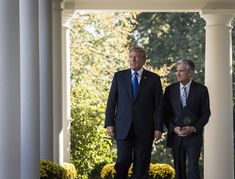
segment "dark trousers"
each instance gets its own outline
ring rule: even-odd
[[[172,150],[174,161],[174,165],[176,172],[176,179],[200,179],[199,165],[199,161],[201,149],[201,146],[195,146],[189,145],[182,140],[181,146],[178,148],[172,148]],[[188,162],[188,177],[186,177],[186,158]]]
[[[133,179],[147,179],[148,177],[148,172],[150,163],[152,146],[152,138],[147,141],[140,140],[136,137],[135,132],[133,125],[132,125],[127,138],[123,140],[117,140],[117,158],[115,166],[116,174],[115,179],[126,179],[128,176],[128,171],[130,167],[132,162],[133,162]]]

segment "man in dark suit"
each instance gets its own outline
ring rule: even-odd
[[[166,88],[164,96],[164,117],[165,123],[168,129],[167,146],[172,148],[172,152],[174,160],[174,164],[176,172],[176,179],[200,179],[199,166],[199,160],[201,149],[203,142],[203,128],[207,123],[210,117],[209,96],[208,91],[206,87],[192,80],[195,68],[194,63],[190,60],[184,59],[177,62],[176,67],[176,74],[178,82],[171,85]],[[186,177],[186,156],[188,160],[188,177]]]
[[[128,174],[128,169],[133,161],[133,179],[147,179],[151,155],[152,143],[154,138],[157,140],[161,138],[163,128],[162,111],[162,89],[160,77],[156,74],[146,70],[143,67],[146,61],[146,53],[142,48],[136,47],[129,50],[129,59],[130,69],[117,72],[114,75],[107,103],[105,122],[105,126],[107,129],[107,133],[115,138],[117,143],[117,158],[115,166],[116,174],[116,179],[126,179]]]

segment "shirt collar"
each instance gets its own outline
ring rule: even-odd
[[[135,70],[131,69],[132,76],[134,73],[135,72],[137,72],[140,78],[142,76],[143,70],[143,66],[140,70],[136,71],[133,71]]]
[[[181,82],[180,85],[180,89],[184,88],[182,87],[187,87],[185,88],[190,89],[191,84],[192,80],[190,80],[189,83],[188,83],[185,85],[184,86]]]

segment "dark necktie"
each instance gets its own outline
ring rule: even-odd
[[[137,93],[138,83],[138,73],[136,72],[134,72],[132,82],[133,96],[135,98]]]
[[[185,108],[186,107],[187,97],[187,93],[186,89],[188,88],[184,87],[183,88],[181,99],[182,107]]]

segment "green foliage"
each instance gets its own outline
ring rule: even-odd
[[[76,169],[74,165],[70,163],[63,163],[63,165],[62,165],[65,170],[66,170],[66,174],[69,179],[76,179],[77,177],[77,173]]]
[[[79,178],[86,178],[95,165],[102,162],[113,162],[115,155],[115,150],[112,150],[112,140],[108,137],[104,128],[104,116],[107,98],[110,85],[114,71],[127,68],[128,50],[126,46],[128,42],[127,38],[132,28],[130,24],[134,23],[133,16],[136,14],[130,13],[92,13],[88,14],[80,12],[74,20],[71,29],[71,114],[71,159],[75,165],[79,173]]]
[[[181,58],[191,58],[194,62],[196,66],[196,71],[195,78],[200,82],[204,83],[204,75],[205,33],[205,29],[204,31],[205,24],[204,20],[200,17],[198,13],[157,13],[147,12],[145,13],[140,13],[136,19],[138,23],[135,28],[133,32],[134,35],[129,36],[132,45],[138,45],[144,47],[147,51],[148,56],[150,60],[149,65],[157,67],[162,66],[165,64],[170,65],[175,62]],[[175,81],[175,75],[173,70],[168,77],[171,82]]]
[[[66,170],[62,167],[59,165],[47,160],[41,160],[40,163],[40,178],[43,179],[53,179],[51,178],[60,179],[68,179],[67,175],[66,174]]]
[[[163,66],[158,68],[156,67],[152,67],[148,65],[145,65],[145,69],[146,69],[153,72],[157,74],[161,77],[161,81],[163,90],[165,90],[166,87],[170,84],[168,79],[167,77],[169,74],[173,66],[174,65],[169,66],[163,65]]]
[[[175,171],[171,166],[167,164],[163,164],[155,163],[156,164],[151,163],[149,169],[149,178],[152,179],[173,179],[175,176]],[[110,179],[114,178],[114,176],[116,172],[114,168],[114,163],[110,164],[108,164],[104,166],[100,174],[102,176],[100,177],[106,179]],[[132,176],[132,171],[133,167],[131,164],[131,166],[128,173],[128,178],[131,178]]]

